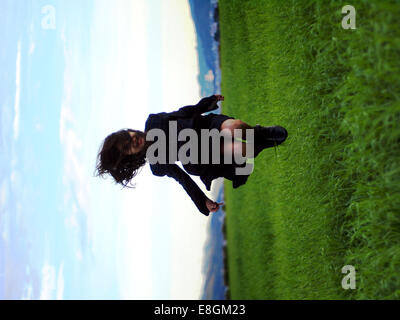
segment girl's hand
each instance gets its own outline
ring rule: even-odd
[[[215,94],[215,95],[217,99],[217,101],[223,101],[224,100],[224,96],[217,94]]]
[[[209,211],[211,212],[215,212],[219,210],[219,206],[224,204],[222,203],[218,203],[213,201],[209,199],[206,200],[206,205]]]

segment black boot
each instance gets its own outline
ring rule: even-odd
[[[254,153],[255,158],[262,150],[282,144],[287,138],[288,134],[287,130],[281,126],[264,127],[257,124],[254,128],[254,138],[255,142]]]

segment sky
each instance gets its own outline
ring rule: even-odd
[[[153,176],[147,163],[135,179],[136,189],[123,189],[109,178],[94,177],[96,157],[102,142],[107,135],[123,128],[143,130],[148,114],[176,110],[185,105],[196,104],[201,98],[197,76],[199,72],[196,49],[197,40],[188,2],[184,0],[90,0],[47,1],[33,0],[1,0],[0,5],[1,28],[0,33],[0,126],[0,299],[199,299],[202,293],[203,278],[202,269],[203,252],[209,218],[201,214],[180,185],[173,179]],[[211,197],[198,178],[194,177],[199,186]]]

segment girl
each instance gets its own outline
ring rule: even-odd
[[[95,175],[104,177],[108,173],[114,178],[115,182],[127,187],[129,182],[135,177],[139,170],[147,161],[149,148],[156,142],[148,138],[149,130],[158,129],[165,133],[166,141],[170,141],[170,121],[176,121],[177,135],[184,129],[194,129],[200,137],[201,129],[215,129],[233,134],[236,128],[242,131],[242,140],[238,141],[233,140],[226,142],[225,138],[219,148],[221,159],[228,150],[232,154],[240,154],[245,157],[246,150],[249,146],[246,141],[246,129],[254,130],[254,159],[263,149],[282,144],[288,136],[286,129],[280,126],[264,127],[257,125],[253,127],[238,119],[221,114],[202,114],[218,108],[217,102],[225,100],[222,95],[217,94],[200,100],[199,104],[185,106],[174,112],[150,114],[146,121],[144,131],[129,129],[122,129],[107,136],[101,146],[97,158],[96,171]],[[216,212],[223,203],[217,203],[208,198],[188,174],[198,175],[209,191],[213,180],[221,176],[233,182],[233,189],[245,184],[249,175],[236,175],[236,168],[245,166],[246,163],[240,165],[235,162],[228,164],[215,164],[210,161],[206,164],[198,162],[183,164],[184,171],[176,163],[150,163],[150,168],[153,174],[160,177],[165,176],[171,177],[181,184],[201,213],[208,216],[210,212]],[[175,141],[178,149],[184,145],[186,141]],[[167,156],[169,148],[168,143],[165,150]],[[198,149],[199,159],[201,156],[201,149]]]

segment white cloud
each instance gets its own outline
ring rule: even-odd
[[[119,218],[117,246],[117,252],[121,298],[124,299],[152,299],[153,292],[152,273],[152,220],[153,212],[152,186],[152,182],[150,169],[146,165],[136,179],[137,189],[123,190],[123,211]]]
[[[162,2],[162,43],[163,59],[162,63],[163,89],[163,100],[169,111],[175,110],[181,106],[197,103],[200,99],[200,90],[197,78],[199,71],[196,48],[197,43],[194,25],[191,18],[189,4],[176,0]],[[171,217],[172,232],[171,275],[171,299],[199,299],[204,279],[202,272],[202,264],[204,247],[209,219],[199,212],[188,195],[180,185],[171,181],[171,192],[174,196],[173,207]],[[205,193],[209,194],[198,177],[191,177]]]
[[[14,114],[13,109],[7,102],[0,107],[2,112],[0,121],[0,130],[1,138],[0,136],[1,141],[0,141],[2,148],[2,155],[5,156],[10,149],[11,151],[11,143],[9,142],[13,142],[8,138],[13,136],[13,130],[12,128],[13,124],[13,120]]]
[[[75,118],[72,108],[73,104],[74,81],[73,77],[75,68],[80,68],[72,54],[72,50],[65,34],[65,27],[61,32],[61,38],[64,44],[65,67],[64,74],[64,89],[59,122],[59,131],[60,143],[63,148],[64,154],[64,161],[62,181],[65,187],[64,202],[64,208],[70,208],[66,210],[68,215],[65,219],[66,225],[73,228],[77,233],[80,238],[81,252],[88,247],[89,249],[92,236],[91,212],[89,192],[88,184],[89,180],[88,170],[84,165],[82,150],[83,149],[82,138],[79,132],[80,128],[78,122]]]
[[[64,291],[64,273],[63,271],[64,263],[61,263],[61,264],[58,271],[57,282],[56,298],[57,300],[61,300],[63,299]]]
[[[164,105],[171,111],[180,106],[197,103],[200,98],[200,88],[197,79],[199,68],[196,49],[197,41],[194,24],[191,18],[189,3],[178,0],[173,0],[166,2],[162,1],[162,50],[163,54],[162,65],[162,72],[163,88],[162,92]]]
[[[32,55],[36,47],[36,46],[35,42],[31,42],[30,45],[28,54],[31,55]]]
[[[107,124],[104,128],[104,137],[112,132],[107,131],[112,125],[115,129],[130,128],[142,130],[149,113],[149,94],[160,94],[150,92],[150,81],[148,71],[149,60],[148,43],[148,36],[146,28],[147,20],[150,16],[148,10],[148,1],[141,1],[119,1],[120,6],[108,11],[106,7],[100,8],[97,14],[98,24],[94,24],[93,28],[97,30],[104,24],[104,16],[114,22],[113,27],[109,29],[111,38],[102,38],[97,40],[108,43],[115,49],[107,55],[107,59],[110,63],[99,71],[108,89],[101,96],[106,113],[112,105],[118,116],[114,119],[111,117],[107,118]],[[121,299],[151,299],[153,290],[152,279],[152,203],[153,199],[151,173],[147,164],[133,182],[137,184],[137,189],[125,189],[120,191],[116,202],[121,200],[122,210],[114,213],[117,220],[118,237],[116,241],[116,261]],[[92,114],[99,113],[99,105],[95,104],[96,110]]]
[[[5,209],[6,201],[7,201],[8,191],[8,184],[6,179],[5,178],[2,182],[0,189],[0,209]]]
[[[90,195],[86,179],[89,175],[83,164],[82,151],[90,148],[79,133],[96,131],[104,138],[112,128],[118,129],[126,127],[141,129],[148,115],[148,98],[150,94],[162,95],[162,104],[159,111],[174,110],[181,106],[197,102],[200,90],[197,81],[198,67],[195,49],[196,38],[188,4],[181,1],[171,1],[163,5],[162,19],[167,22],[167,26],[163,25],[163,69],[159,71],[163,76],[163,92],[151,92],[148,72],[149,58],[146,24],[151,15],[147,11],[148,1],[120,1],[118,6],[111,5],[106,1],[99,0],[96,4],[95,18],[91,25],[92,29],[90,51],[94,54],[87,59],[97,68],[91,68],[91,73],[88,81],[91,85],[91,104],[87,108],[91,123],[82,123],[82,119],[77,117],[72,107],[76,101],[75,77],[82,77],[81,72],[75,72],[79,66],[79,59],[74,59],[74,65],[70,62],[74,49],[70,44],[65,28],[61,28],[61,38],[64,43],[64,52],[66,59],[66,66],[64,76],[64,96],[61,111],[59,137],[64,150],[64,182],[67,189],[64,198],[72,209],[75,205],[78,211],[83,210],[87,215],[89,229],[94,226],[93,250],[96,254],[96,261],[101,261],[110,248],[105,248],[102,253],[97,248],[103,243],[105,235],[100,232],[105,227],[100,225],[105,219],[98,219],[102,214],[97,213],[95,221],[90,221]],[[153,295],[152,271],[153,267],[152,252],[152,201],[157,201],[151,193],[151,180],[148,165],[137,178],[137,190],[122,190],[124,211],[114,210],[113,214],[118,221],[118,233],[116,263],[122,298],[132,298],[151,299]],[[175,221],[187,215],[182,226],[173,229],[176,239],[186,239],[183,247],[178,244],[175,256],[181,259],[179,267],[175,265],[173,282],[177,283],[176,288],[184,288],[185,297],[197,298],[201,279],[201,265],[198,261],[201,257],[202,236],[204,228],[202,224],[197,224],[202,217],[180,185],[171,179],[170,184],[178,190],[172,201],[180,202],[183,198],[186,204],[175,207]],[[72,227],[79,225],[81,221],[77,215],[65,217],[65,223]],[[184,256],[192,244],[196,255],[189,254],[189,263]],[[75,248],[77,260],[83,258],[82,248]],[[189,235],[180,231],[191,227],[195,229]],[[184,268],[193,266],[193,271],[183,271],[180,278],[179,274]],[[188,277],[191,272],[192,278]]]
[[[79,224],[78,223],[76,214],[70,214],[72,215],[68,215],[64,220],[65,225],[70,228],[73,229],[77,230],[79,228]]]
[[[28,282],[30,283],[26,283],[23,290],[23,294],[21,299],[24,300],[31,300],[33,297],[33,288],[32,283]]]
[[[205,80],[209,82],[213,82],[214,80],[214,75],[212,70],[210,69],[206,75],[204,77]]]
[[[15,99],[14,110],[15,114],[13,124],[14,133],[14,137],[15,141],[18,138],[19,134],[20,109],[20,87],[21,65],[21,41],[18,41],[18,45],[16,63],[16,90]]]
[[[17,226],[20,225],[22,217],[23,212],[23,208],[22,204],[20,200],[16,200],[15,207],[16,205],[16,209],[14,215],[15,219],[15,223]]]
[[[29,47],[29,51],[28,54],[31,55],[32,55],[36,47],[36,43],[34,41],[34,37],[33,39],[34,33],[34,28],[35,24],[33,21],[30,25],[29,30],[30,37],[29,43],[30,43]]]
[[[51,265],[46,261],[43,266],[41,272],[41,280],[40,299],[43,300],[57,299],[59,300],[63,299],[64,289],[64,263],[62,262],[59,267],[57,273],[55,266]],[[25,296],[31,296],[29,286]]]
[[[82,143],[75,130],[70,128],[66,129],[66,119],[64,116],[69,112],[61,111],[60,126],[60,138],[64,153],[63,183],[65,187],[64,202],[65,208],[69,208],[65,220],[67,226],[74,228],[79,228],[79,232],[84,234],[80,234],[81,240],[86,239],[82,244],[84,246],[89,246],[92,238],[91,217],[91,211],[88,182],[90,177],[87,169],[83,164],[81,151],[82,147]]]
[[[76,259],[80,262],[82,262],[83,258],[83,253],[81,249],[82,248],[78,248],[75,253],[75,255]]]
[[[56,287],[56,276],[55,267],[51,265],[47,262],[45,262],[42,268],[42,279],[41,284],[40,299],[43,300],[49,300],[54,298]]]
[[[43,129],[43,127],[41,123],[39,122],[35,122],[35,125],[34,126],[37,131],[42,131]]]
[[[4,242],[7,243],[9,242],[9,237],[10,233],[9,228],[10,230],[10,219],[9,215],[7,211],[6,211],[2,213],[1,218],[1,226],[2,224],[1,236]]]
[[[9,240],[9,213],[6,207],[8,197],[9,193],[8,187],[8,183],[6,179],[4,179],[1,186],[0,191],[0,223],[1,231],[0,229],[2,239],[6,244]]]
[[[171,299],[199,299],[201,295],[204,280],[204,276],[202,272],[204,251],[204,246],[207,236],[207,227],[211,217],[207,217],[200,213],[194,205],[192,201],[180,185],[172,186],[171,187],[173,193],[178,197],[180,197],[179,201],[174,201],[172,209],[173,213],[171,218],[172,230],[172,242],[171,265],[172,274]],[[202,190],[206,190],[198,177],[192,177]]]

